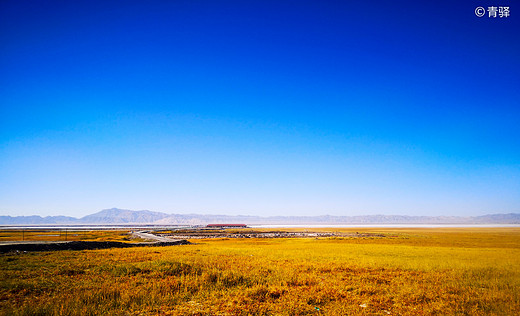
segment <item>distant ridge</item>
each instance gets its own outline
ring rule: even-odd
[[[0,216],[0,225],[42,225],[63,224],[75,224],[80,222],[77,218],[64,216],[51,216],[43,217],[34,215],[32,216],[17,216],[13,217],[9,216]]]
[[[116,224],[139,223],[153,223],[157,221],[165,218],[171,215],[166,214],[158,212],[154,212],[146,210],[136,211],[120,209],[114,208],[106,209],[101,211],[84,217],[78,220],[82,223],[89,224]]]
[[[169,214],[144,210],[139,211],[111,208],[80,218],[61,216],[49,216],[45,217],[37,216],[0,216],[0,225],[85,225],[92,224],[96,225],[111,224],[145,224],[168,225],[202,225],[211,223],[215,224],[232,222],[248,224],[295,225],[336,225],[362,224],[367,225],[390,224],[463,224],[467,225],[474,224],[520,224],[520,214],[516,213],[502,214],[493,214],[469,217],[451,216],[421,216],[387,215],[345,216],[333,216],[329,215],[313,216],[272,216],[268,217],[254,216],[239,216],[188,214]]]

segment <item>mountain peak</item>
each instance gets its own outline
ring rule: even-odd
[[[169,216],[168,214],[146,210],[135,211],[115,208],[105,209],[99,212],[81,218],[81,221],[85,223],[100,223],[115,224],[122,223],[120,224],[133,223],[152,223],[156,221],[160,220]]]

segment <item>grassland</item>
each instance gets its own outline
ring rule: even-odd
[[[30,229],[19,230],[5,229],[0,229],[0,242],[25,241],[31,242],[40,241],[110,241],[133,242],[143,241],[133,237],[125,230],[69,230],[44,229],[32,228]]]
[[[520,315],[520,228],[481,229],[357,229],[353,231],[381,234],[385,237],[351,238],[224,239],[197,240],[196,244],[183,246],[32,253],[12,253],[0,255],[0,313],[7,315],[481,315]],[[331,229],[346,232],[352,230]]]

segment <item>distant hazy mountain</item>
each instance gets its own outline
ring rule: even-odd
[[[445,216],[413,216],[391,215],[345,216],[332,216],[328,215],[316,216],[273,216],[269,217],[249,216],[208,215],[192,214],[169,214],[145,210],[136,211],[112,208],[89,215],[79,219],[65,216],[51,216],[47,217],[33,216],[0,216],[0,225],[23,225],[90,224],[145,224],[168,225],[201,225],[211,223],[233,223],[282,225],[287,224],[297,224],[301,225],[310,224],[332,225],[337,224],[363,224],[367,225],[386,224],[520,224],[520,214],[513,213],[507,214],[495,214],[471,217]]]
[[[496,223],[520,223],[520,214],[510,213],[508,214],[495,214],[479,216],[473,218],[476,222],[480,222],[485,223],[489,222]]]
[[[44,217],[33,215],[35,216],[14,216],[16,217],[8,216],[0,216],[0,225],[43,225],[50,224],[48,225],[57,224],[76,224],[80,221],[77,218],[64,216],[50,216]]]
[[[87,224],[116,224],[139,223],[153,223],[169,216],[171,216],[167,214],[158,212],[147,211],[149,210],[136,211],[113,208],[111,209],[106,209],[96,213],[84,217],[80,219],[80,222]]]

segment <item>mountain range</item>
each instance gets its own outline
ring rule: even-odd
[[[367,225],[388,224],[507,224],[520,224],[520,214],[516,213],[461,217],[462,216],[422,216],[388,215],[342,216],[323,215],[319,216],[272,216],[268,217],[256,216],[243,216],[184,214],[169,214],[144,210],[139,211],[111,208],[80,218],[64,216],[49,216],[45,217],[37,216],[0,216],[0,225],[78,225],[135,224],[174,225],[202,225],[212,223],[242,223],[250,225],[281,225],[285,224],[300,225],[308,224],[327,225],[336,225],[363,224]]]

